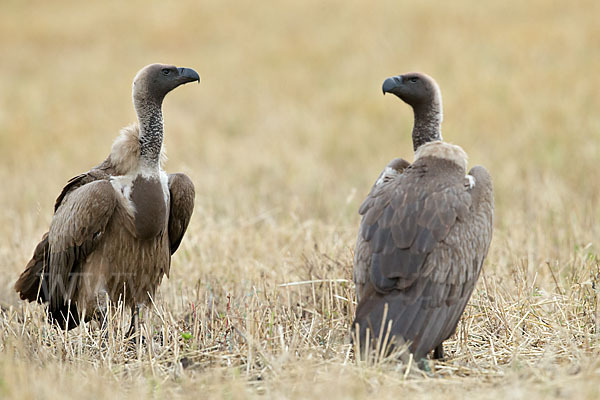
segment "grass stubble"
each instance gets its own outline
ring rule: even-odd
[[[0,49],[6,62],[0,63],[1,244],[0,389],[1,398],[122,398],[136,396],[182,398],[305,398],[424,397],[457,398],[598,398],[600,394],[600,227],[600,128],[598,3],[588,0],[575,5],[544,2],[410,2],[401,7],[394,2],[320,2],[311,0],[258,7],[255,2],[180,1],[177,6],[144,2],[88,4],[5,1],[0,7]],[[496,208],[494,237],[483,273],[455,334],[446,344],[449,360],[434,364],[432,376],[423,374],[415,367],[388,359],[356,357],[348,338],[355,302],[351,271],[360,202],[379,172],[395,156],[410,158],[411,111],[397,99],[380,96],[382,78],[410,70],[421,70],[435,76],[443,90],[445,111],[444,137],[466,149],[473,164],[484,164],[494,177]],[[46,324],[43,307],[20,302],[11,288],[50,221],[52,202],[67,179],[102,161],[119,129],[134,118],[130,100],[130,80],[141,66],[158,60],[199,69],[203,83],[176,91],[165,100],[166,143],[170,158],[166,170],[187,172],[197,185],[196,209],[186,236],[155,299],[143,312],[141,330],[146,340],[133,349],[122,337],[128,321],[118,306],[104,331],[92,323],[67,333]]]

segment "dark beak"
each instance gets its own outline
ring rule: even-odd
[[[184,84],[190,82],[196,81],[200,82],[200,78],[198,73],[194,70],[190,68],[178,68],[179,74],[179,79],[181,80],[181,84]]]
[[[398,75],[400,76],[391,77],[386,79],[383,83],[382,88],[383,94],[388,93],[393,93],[393,90],[400,86],[402,84],[403,80],[402,75]]]

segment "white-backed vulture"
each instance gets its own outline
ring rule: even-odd
[[[140,70],[133,81],[132,95],[138,123],[122,129],[105,161],[87,172],[69,180],[56,200],[53,217],[48,231],[37,246],[31,259],[14,286],[22,300],[48,303],[48,318],[67,330],[78,325],[83,314],[88,320],[105,312],[107,296],[115,304],[119,301],[133,310],[139,305],[148,303],[164,276],[169,274],[171,256],[177,249],[187,228],[193,210],[195,193],[192,181],[184,174],[166,174],[162,168],[163,150],[163,128],[162,103],[166,94],[180,85],[199,80],[199,75],[192,69],[152,63]]]
[[[412,164],[402,159],[395,159],[384,169],[359,209],[362,216],[354,256],[354,273],[358,302],[353,326],[363,349],[389,334],[391,341],[390,349],[401,344],[407,343],[416,360],[421,360],[434,349],[434,358],[443,358],[443,342],[453,334],[474,288],[491,241],[493,225],[493,194],[491,177],[483,166],[474,166],[466,176],[467,155],[460,147],[442,141],[441,129],[442,117],[442,102],[439,87],[431,77],[419,73],[410,73],[386,79],[383,84],[383,93],[393,93],[413,108],[414,124],[412,135],[415,158]]]

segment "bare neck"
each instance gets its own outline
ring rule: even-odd
[[[145,101],[141,101],[135,100],[135,107],[138,118],[140,131],[139,139],[140,145],[140,157],[141,161],[145,166],[152,167],[158,167],[163,140],[163,122],[161,102]]]
[[[441,125],[443,117],[440,102],[436,101],[426,106],[417,106],[413,107],[414,111],[414,124],[412,134],[414,152],[415,151],[424,144],[433,141],[442,140]]]

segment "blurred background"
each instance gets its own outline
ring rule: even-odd
[[[491,378],[547,383],[540,393],[572,393],[574,364],[590,365],[590,398],[597,398],[600,265],[600,5],[599,1],[495,0],[490,1],[286,0],[274,2],[211,0],[148,1],[0,0],[0,303],[2,310],[0,348],[12,350],[0,359],[0,397],[30,390],[40,398],[91,390],[111,399],[115,376],[127,389],[133,381],[142,394],[175,376],[179,351],[186,351],[211,366],[223,366],[225,372],[195,376],[232,399],[231,393],[248,393],[228,386],[231,361],[243,371],[241,387],[266,365],[284,365],[286,373],[274,369],[266,387],[286,398],[286,383],[308,382],[297,390],[344,397],[374,393],[399,377],[359,369],[342,381],[337,373],[348,360],[347,335],[353,312],[352,257],[359,219],[357,209],[385,164],[397,156],[412,160],[412,110],[394,96],[382,96],[381,85],[385,77],[418,70],[435,77],[443,93],[445,140],[463,146],[472,164],[484,164],[494,179],[496,206],[494,239],[480,281],[455,338],[449,341],[450,363],[446,373],[457,378],[457,398],[464,398],[462,375]],[[68,179],[104,161],[120,128],[137,120],[131,102],[131,82],[139,68],[158,61],[196,69],[201,75],[200,85],[186,85],[169,94],[164,102],[165,142],[170,157],[165,170],[186,172],[196,184],[196,209],[180,250],[174,255],[170,278],[163,281],[157,302],[171,319],[173,353],[138,363],[120,350],[81,346],[89,336],[47,335],[42,308],[21,303],[11,288],[50,222],[55,198]],[[234,314],[267,352],[253,364],[250,347],[230,347],[229,316]],[[190,304],[205,305],[199,320],[213,330],[183,343],[178,331],[189,320]],[[280,287],[280,283],[334,278],[335,284]],[[287,352],[291,331],[303,338],[297,353]],[[514,398],[514,383],[494,389],[499,397]],[[557,364],[566,383],[553,391]],[[180,380],[187,385],[193,395],[199,382]],[[214,357],[202,355],[206,347],[215,352]]]
[[[575,247],[598,246],[600,131],[600,4],[596,1],[450,1],[282,1],[266,5],[251,1],[224,1],[132,2],[28,1],[3,0],[0,7],[0,178],[2,182],[0,219],[3,301],[17,301],[10,288],[51,219],[53,201],[67,179],[103,161],[120,128],[136,120],[131,101],[131,81],[138,69],[154,61],[195,68],[202,77],[200,85],[188,85],[168,95],[164,105],[169,172],[184,171],[197,185],[197,204],[187,244],[188,257],[175,260],[186,267],[174,268],[175,276],[223,267],[223,273],[260,267],[276,278],[284,256],[293,261],[313,246],[327,246],[349,266],[358,221],[357,208],[382,168],[395,156],[412,159],[410,108],[393,96],[381,96],[381,82],[388,76],[410,71],[424,71],[437,79],[444,97],[444,139],[462,146],[470,156],[470,164],[485,164],[494,178],[497,205],[496,232],[487,269],[503,268],[525,259],[533,270],[543,261],[567,262]],[[228,250],[228,256],[210,249],[219,239]]]

